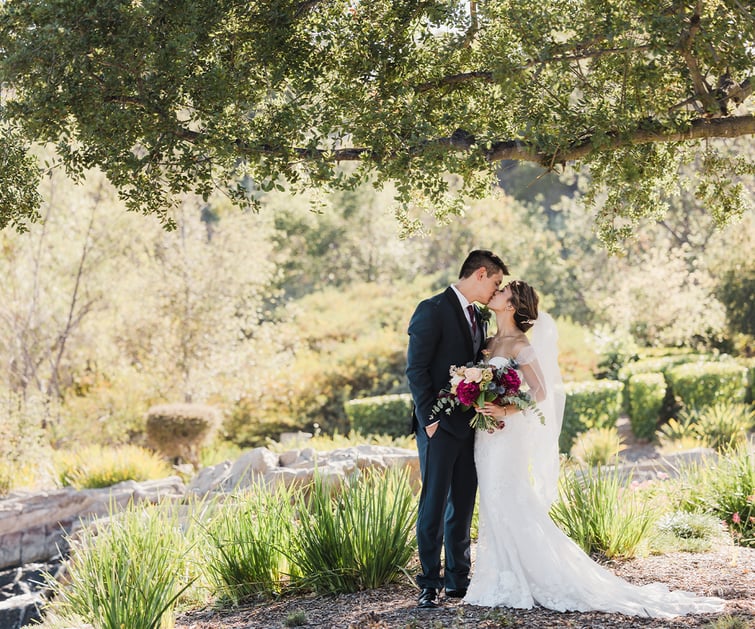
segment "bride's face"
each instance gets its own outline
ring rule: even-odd
[[[511,293],[511,289],[507,286],[502,289],[497,291],[491,299],[487,306],[494,311],[499,311],[504,309],[510,303]]]

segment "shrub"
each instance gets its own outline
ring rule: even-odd
[[[735,542],[741,545],[755,547],[755,455],[745,447],[740,447],[719,458],[717,463],[708,460],[681,466],[681,491],[676,491],[672,496],[680,509],[691,512],[710,513],[715,515],[727,525]]]
[[[661,416],[661,412],[666,394],[666,381],[661,373],[644,373],[635,375],[629,378],[627,385],[630,413],[630,421],[633,433],[638,438],[652,440]]]
[[[187,537],[181,529],[175,516],[162,507],[132,507],[126,511],[78,532],[76,541],[71,541],[73,551],[69,561],[65,583],[48,577],[55,594],[52,605],[53,615],[72,620],[77,627],[84,622],[102,629],[122,629],[126,627],[151,629],[172,626],[171,613],[177,599],[192,583],[187,577]]]
[[[637,361],[629,363],[619,370],[618,375],[618,379],[625,385],[623,401],[624,411],[631,416],[632,411],[628,385],[631,378],[639,374],[658,373],[665,375],[668,370],[678,365],[701,360],[700,354],[684,353],[674,353],[666,356],[653,356],[644,358]],[[664,418],[670,417],[672,413],[667,413]]]
[[[107,487],[128,480],[141,481],[167,477],[172,473],[171,467],[151,451],[135,446],[104,447],[94,445],[73,452],[67,451],[56,451],[53,456],[53,463],[59,483],[63,486],[71,486],[78,489]]]
[[[605,468],[597,467],[567,473],[561,478],[559,499],[552,507],[550,513],[555,523],[590,555],[596,553],[608,558],[633,557],[655,518],[655,513],[646,500],[640,501],[638,493],[632,490],[631,478],[621,479],[617,470],[609,471]]]
[[[561,452],[569,453],[576,435],[592,428],[614,427],[621,411],[621,394],[623,386],[620,382],[608,380],[600,381],[589,381],[574,383],[565,383],[566,398],[563,425],[559,441]]]
[[[3,392],[0,398],[0,496],[15,488],[24,487],[33,488],[41,486],[49,486],[52,470],[50,464],[50,448],[46,441],[46,436],[42,426],[46,423],[51,424],[50,419],[59,412],[59,407],[54,401],[44,397],[31,395],[25,399],[21,395],[8,392]]]
[[[412,406],[412,398],[410,394],[395,394],[347,401],[344,406],[352,428],[361,435],[388,435],[394,437],[401,437],[407,435],[410,431],[410,418]]]
[[[668,370],[667,377],[674,396],[680,404],[687,408],[701,409],[719,402],[744,402],[746,394],[747,374],[747,369],[734,362],[697,362],[678,366]]]
[[[168,458],[179,458],[192,464],[195,468],[199,466],[199,455],[202,444],[207,441],[218,426],[220,421],[220,413],[214,407],[197,404],[166,404],[150,407],[147,413],[146,431],[150,442]]]
[[[571,451],[571,456],[584,466],[604,465],[615,459],[623,448],[616,426],[607,428],[594,428],[578,435]]]
[[[748,358],[739,358],[738,363],[744,366],[748,370],[747,377],[747,390],[745,400],[746,403],[751,404],[755,401],[755,358],[752,357]]]
[[[696,513],[681,511],[676,511],[661,517],[656,524],[657,533],[652,542],[652,546],[655,551],[666,552],[681,551],[699,553],[709,551],[718,540],[724,535],[725,531],[719,518],[712,514]]]
[[[626,333],[620,333],[614,330],[604,329],[594,332],[594,344],[598,351],[600,359],[597,366],[595,377],[599,379],[617,379],[620,370],[625,364],[638,360],[637,346],[632,336]]]

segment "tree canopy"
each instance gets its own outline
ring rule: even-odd
[[[158,214],[169,223],[171,206],[182,193],[223,189],[240,204],[255,203],[255,190],[317,186],[347,190],[369,179],[378,187],[391,180],[404,207],[423,199],[440,216],[457,206],[448,199],[487,194],[500,160],[530,161],[552,170],[571,162],[590,170],[599,231],[609,243],[630,231],[635,221],[665,211],[664,195],[679,188],[680,165],[703,154],[695,182],[686,182],[722,224],[744,211],[737,178],[755,172],[752,161],[722,151],[711,139],[755,135],[752,92],[755,63],[755,8],[744,0],[372,0],[6,0],[0,4],[0,123],[4,137],[0,152],[0,226],[22,226],[36,217],[40,168],[26,151],[35,143],[54,143],[62,165],[74,176],[95,165],[104,172],[131,209]]]

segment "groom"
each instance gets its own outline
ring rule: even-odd
[[[458,281],[443,292],[421,302],[417,307],[410,321],[406,372],[414,404],[412,421],[417,443],[422,481],[416,530],[421,571],[416,578],[420,591],[418,608],[437,608],[438,591],[445,585],[445,596],[461,598],[466,594],[470,569],[470,529],[477,485],[474,457],[474,431],[468,424],[474,412],[457,409],[450,415],[443,413],[431,418],[431,411],[439,392],[450,380],[449,368],[453,365],[460,366],[479,359],[486,334],[486,325],[473,301],[487,304],[499,287],[508,270],[502,260],[489,250],[475,250],[468,255],[461,268]],[[445,572],[441,578],[441,547],[445,542]]]

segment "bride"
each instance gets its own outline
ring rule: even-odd
[[[497,419],[501,430],[476,433],[475,456],[479,487],[479,532],[475,570],[464,602],[482,606],[501,606],[529,609],[535,604],[558,611],[599,611],[638,616],[669,617],[691,613],[721,612],[726,601],[679,591],[672,592],[660,583],[635,587],[595,562],[552,522],[548,514],[550,506],[557,496],[559,466],[558,439],[563,415],[564,395],[557,361],[556,328],[552,318],[543,312],[538,317],[538,297],[533,288],[521,281],[513,281],[495,295],[487,306],[496,314],[498,333],[489,340],[490,363],[500,365],[510,357],[516,358],[522,376],[545,417],[544,425],[533,411],[521,413],[513,404],[503,407],[488,403],[478,410]],[[525,332],[533,327],[531,344]]]

